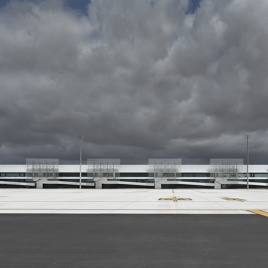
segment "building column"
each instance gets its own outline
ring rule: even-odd
[[[98,189],[102,189],[102,180],[100,179],[96,181],[95,182],[95,188]]]
[[[161,182],[160,181],[155,179],[155,189],[161,189]]]
[[[214,185],[214,189],[221,189],[221,185],[220,181],[219,181],[216,179],[215,178]]]
[[[36,189],[42,189],[43,188],[43,184],[44,180],[37,180],[36,183]]]

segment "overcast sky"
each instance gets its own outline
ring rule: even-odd
[[[79,156],[78,134],[83,134],[86,141],[83,146],[83,158],[120,158],[122,163],[147,163],[147,158],[182,158],[183,163],[209,163],[210,158],[246,158],[246,134],[250,134],[250,162],[258,164],[268,164],[268,0],[204,0],[200,1],[176,0],[35,0],[1,0],[0,9],[0,163],[25,163],[25,158],[59,158],[62,163],[78,162]]]

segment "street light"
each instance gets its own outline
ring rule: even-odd
[[[79,188],[81,189],[81,184],[82,180],[81,176],[82,177],[81,169],[82,155],[82,141],[84,138],[84,136],[83,135],[79,135],[78,138],[78,139],[80,142],[80,182],[79,186],[80,184]]]
[[[249,175],[248,171],[249,159],[249,143],[248,143],[250,138],[252,137],[248,134],[247,135],[246,134],[244,138],[247,140],[247,189],[249,189]]]

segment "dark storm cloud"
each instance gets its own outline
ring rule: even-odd
[[[13,1],[0,8],[0,153],[2,162],[23,161],[27,157],[56,157],[68,161],[77,160],[78,150],[77,134],[83,133],[87,142],[84,147],[85,157],[104,158],[109,157],[120,158],[126,162],[146,162],[147,158],[159,157],[164,158],[175,157],[189,159],[197,158],[201,163],[210,158],[224,158],[245,157],[245,133],[252,133],[251,145],[252,162],[267,163],[267,125],[268,21],[267,17],[268,1],[261,0],[256,3],[250,0],[209,0],[195,1],[193,10],[189,13],[192,3],[186,0],[148,1],[99,0],[91,1],[83,13],[66,2],[54,1]]]

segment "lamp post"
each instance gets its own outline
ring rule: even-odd
[[[83,135],[79,135],[78,138],[78,139],[80,142],[80,182],[79,187],[81,190],[82,176],[81,170],[82,156],[82,140],[84,139]]]
[[[247,140],[247,189],[249,189],[249,174],[248,170],[249,160],[249,139],[251,138],[249,134],[247,134],[247,136],[246,134],[244,138]]]

